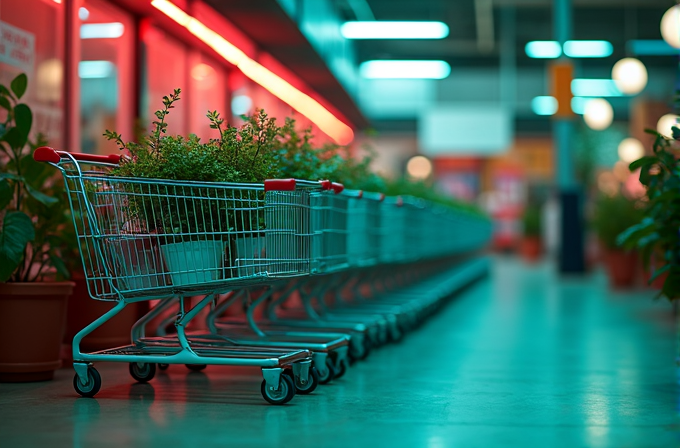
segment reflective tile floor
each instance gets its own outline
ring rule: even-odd
[[[463,292],[441,313],[398,345],[384,347],[350,370],[346,377],[310,396],[298,396],[286,407],[267,406],[259,394],[260,375],[256,370],[209,367],[204,373],[189,372],[182,366],[173,366],[148,384],[133,384],[125,365],[98,364],[104,383],[96,399],[76,398],[72,389],[72,369],[61,369],[53,382],[29,384],[0,384],[0,447],[279,447],[553,447],[680,447],[679,395],[675,357],[676,331],[669,303],[653,300],[651,291],[616,293],[607,291],[606,280],[599,272],[586,278],[557,280],[550,265],[528,267],[513,259],[495,259],[492,275]]]

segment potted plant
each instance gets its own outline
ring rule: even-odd
[[[635,251],[620,247],[617,242],[618,236],[624,231],[642,220],[642,213],[636,202],[625,197],[620,194],[613,196],[602,195],[596,201],[594,215],[592,223],[601,245],[606,269],[608,273],[611,285],[617,288],[629,287],[634,284],[637,270],[637,255]]]
[[[54,370],[61,366],[60,351],[66,320],[67,300],[75,284],[68,281],[54,281],[69,279],[69,273],[62,258],[75,244],[63,231],[70,223],[69,207],[61,200],[64,196],[63,185],[46,164],[34,162],[31,150],[45,143],[39,134],[34,142],[30,140],[33,117],[30,107],[20,101],[26,91],[28,83],[26,75],[22,74],[12,80],[9,88],[0,84],[0,109],[4,109],[4,119],[0,124],[0,216],[2,224],[0,231],[0,315],[4,316],[0,330],[0,381],[38,381],[52,379]]]
[[[652,272],[647,283],[663,282],[660,293],[671,301],[680,298],[680,235],[678,230],[680,226],[680,170],[676,152],[676,143],[680,138],[680,128],[672,127],[673,138],[666,137],[653,130],[645,130],[654,136],[653,153],[630,163],[630,171],[640,170],[640,181],[646,188],[646,201],[642,202],[643,206],[643,218],[620,235],[617,241],[622,247],[639,252],[645,267]]]
[[[125,188],[131,189],[122,208],[132,235],[155,235],[152,245],[158,244],[174,286],[184,286],[218,280],[226,276],[235,275],[239,257],[248,259],[249,254],[263,248],[260,231],[264,225],[259,214],[252,211],[265,200],[262,194],[226,189],[220,193],[201,186],[170,186],[165,189],[160,181],[152,187],[131,183]],[[109,130],[104,134],[108,139],[115,140],[121,150],[126,150],[129,155],[111,173],[118,176],[158,180],[233,183],[246,183],[261,182],[276,175],[270,147],[278,137],[279,127],[262,111],[255,117],[248,118],[240,129],[225,124],[216,111],[208,112],[211,128],[218,130],[219,137],[203,143],[197,136],[167,136],[165,118],[180,98],[181,89],[176,89],[172,95],[163,98],[164,109],[157,111],[152,134],[138,142],[123,142],[120,134]],[[256,238],[244,244],[237,244],[237,238]],[[248,254],[236,254],[239,247]],[[226,256],[227,247],[233,256]],[[138,191],[142,188],[149,188],[147,192]]]
[[[520,244],[520,252],[525,261],[532,263],[537,261],[540,257],[542,252],[541,229],[542,229],[541,210],[539,206],[535,204],[528,204],[523,215],[523,237]]]

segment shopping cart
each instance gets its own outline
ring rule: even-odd
[[[93,397],[101,387],[101,377],[91,363],[98,361],[126,362],[134,379],[145,383],[154,377],[157,364],[260,366],[264,378],[261,388],[262,396],[273,405],[289,402],[298,390],[308,392],[316,386],[311,351],[232,345],[228,339],[214,334],[191,334],[185,327],[219,295],[242,288],[268,284],[288,278],[308,275],[310,271],[310,233],[300,232],[310,193],[322,188],[321,184],[290,179],[266,181],[262,184],[236,184],[125,178],[111,175],[108,171],[120,162],[119,155],[104,156],[70,153],[41,146],[34,153],[34,159],[58,167],[64,177],[89,293],[93,299],[117,302],[112,309],[78,333],[73,339],[74,387],[81,396]],[[133,328],[131,345],[90,353],[81,353],[80,343],[83,338],[112,318],[131,302],[160,300]],[[162,337],[146,337],[146,325],[175,301],[179,308],[174,324],[177,335]],[[190,297],[203,297],[191,306]],[[85,163],[93,168],[84,170]]]

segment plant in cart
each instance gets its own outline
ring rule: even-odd
[[[32,140],[31,135],[33,116],[30,107],[21,101],[27,91],[28,83],[26,75],[20,74],[12,80],[9,87],[0,84],[0,114],[4,117],[0,122],[0,313],[5,319],[0,331],[0,381],[25,381],[50,379],[60,364],[60,347],[65,324],[67,298],[72,293],[73,283],[66,281],[70,275],[62,256],[69,252],[75,243],[65,232],[71,218],[62,201],[64,194],[63,184],[46,165],[33,161],[32,150],[45,143],[40,133]]]
[[[278,134],[275,123],[262,112],[256,117],[249,118],[241,129],[226,125],[217,111],[207,112],[212,128],[218,131],[219,137],[204,143],[194,135],[187,137],[166,135],[167,127],[166,117],[180,98],[181,91],[177,88],[172,95],[163,98],[164,109],[157,111],[152,133],[138,143],[133,142],[125,143],[119,134],[108,130],[104,136],[117,142],[121,150],[126,150],[129,154],[112,173],[117,176],[140,178],[139,183],[127,183],[127,203],[124,208],[130,228],[151,235],[159,242],[166,266],[176,287],[221,279],[224,274],[224,259],[230,264],[235,257],[234,243],[239,237],[257,235],[264,224],[257,205],[263,201],[262,194],[251,189],[241,188],[237,184],[260,182],[274,174],[273,164],[269,147]]]

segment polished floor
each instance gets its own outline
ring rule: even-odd
[[[267,406],[259,394],[260,373],[246,369],[210,368],[202,374],[175,365],[148,384],[133,384],[124,365],[98,365],[104,386],[96,399],[76,398],[72,389],[72,369],[61,369],[53,382],[26,384],[0,384],[0,447],[304,447],[571,447],[680,447],[679,387],[675,362],[677,333],[670,304],[654,300],[650,291],[610,292],[601,272],[584,278],[558,279],[548,264],[528,267],[513,259],[495,259],[491,276],[464,291],[445,310],[399,344],[384,347],[353,367],[344,378],[308,396],[297,396],[288,406]]]

